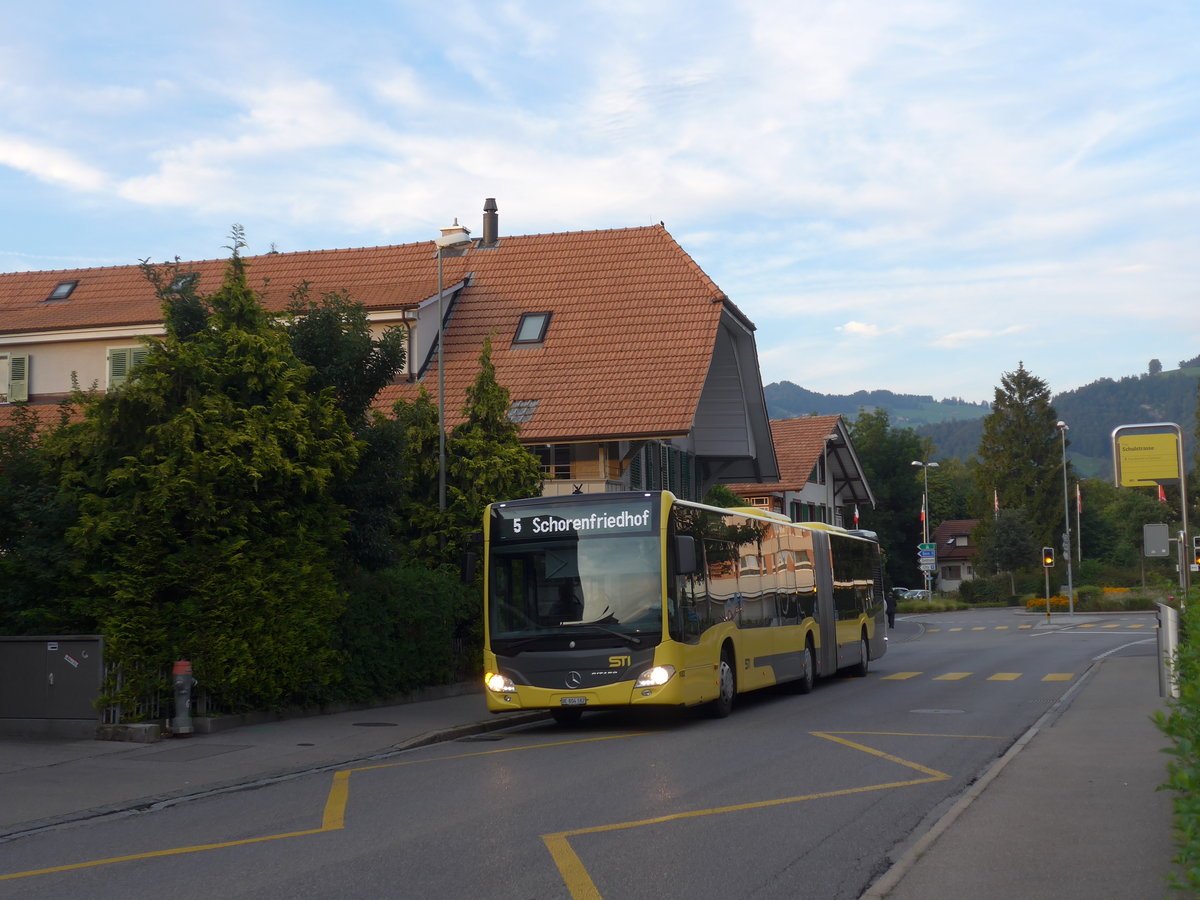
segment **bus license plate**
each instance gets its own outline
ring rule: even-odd
[[[563,697],[560,702],[562,706],[583,706],[587,704],[587,697]]]

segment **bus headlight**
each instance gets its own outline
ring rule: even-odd
[[[488,690],[497,693],[512,693],[516,691],[515,685],[510,678],[501,674],[489,672],[485,674],[485,684]]]
[[[640,675],[635,683],[634,687],[651,687],[664,685],[672,678],[675,673],[674,667],[669,665],[655,666],[645,671]]]

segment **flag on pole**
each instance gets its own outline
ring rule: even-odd
[[[994,513],[998,514],[999,510],[998,490],[994,487]]]
[[[1161,502],[1167,502],[1167,499],[1163,485],[1159,483],[1158,488],[1158,500]]]
[[[1077,482],[1075,491],[1076,495],[1077,515],[1082,513],[1082,502],[1080,486],[1078,482]]]
[[[920,520],[923,524],[926,520],[925,498],[923,496],[922,503],[920,513]]]
[[[859,524],[859,511],[856,503],[854,507],[853,519],[855,528],[857,528]]]

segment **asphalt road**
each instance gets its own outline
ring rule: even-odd
[[[1078,626],[1045,628],[1043,619],[1000,610],[900,619],[887,653],[865,678],[828,679],[807,697],[774,692],[745,696],[729,719],[711,720],[687,711],[588,714],[576,730],[541,725],[418,749],[381,762],[187,802],[165,809],[54,829],[0,846],[6,871],[24,871],[128,857],[125,861],[0,883],[0,897],[45,898],[82,895],[97,900],[154,894],[176,898],[488,897],[493,898],[857,898],[907,844],[1069,689],[1097,656],[1110,653],[1151,654],[1155,640],[1153,614],[1093,618]],[[341,819],[344,829],[322,828]]]

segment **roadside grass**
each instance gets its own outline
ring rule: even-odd
[[[1156,713],[1155,722],[1172,743],[1165,751],[1170,756],[1167,781],[1162,788],[1173,791],[1174,831],[1177,852],[1173,860],[1181,867],[1182,873],[1172,873],[1172,889],[1200,897],[1200,597],[1200,592],[1192,591],[1186,609],[1180,615],[1180,634],[1175,666],[1179,697],[1168,701],[1168,713]]]

